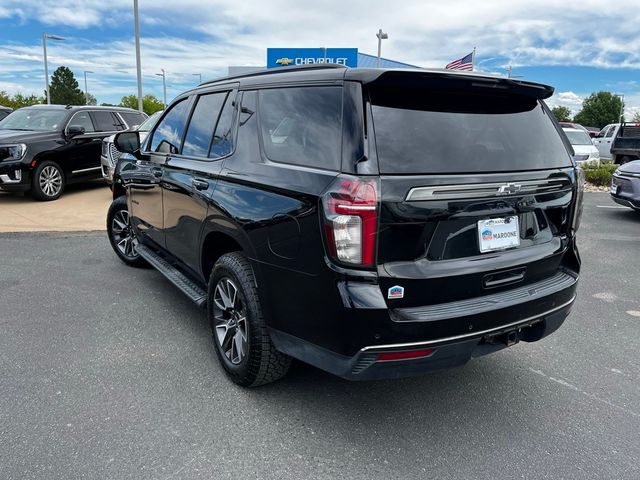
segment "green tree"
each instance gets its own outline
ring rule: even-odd
[[[557,106],[553,108],[552,107],[552,112],[556,118],[559,122],[563,122],[570,121],[571,117],[571,113],[570,109],[564,106]]]
[[[24,95],[21,93],[17,93],[11,96],[5,91],[0,91],[0,105],[10,107],[16,109],[28,106],[39,104],[46,103],[46,99],[43,97],[38,97],[35,95]]]
[[[581,111],[575,116],[574,121],[584,126],[589,126],[601,128],[610,123],[616,123],[620,120],[620,116],[623,106],[622,101],[619,97],[614,95],[610,92],[601,91],[596,93],[592,93],[588,98],[584,100]]]
[[[95,106],[97,105],[97,101],[96,97],[92,94],[91,93],[87,93],[87,97],[86,102],[87,105]]]
[[[148,115],[152,114],[163,109],[164,107],[163,102],[156,98],[155,96],[149,94],[143,96],[143,111]],[[135,95],[127,95],[122,98],[120,105],[122,107],[126,107],[134,109],[138,109],[138,97]]]
[[[71,105],[85,105],[85,97],[83,92],[78,87],[78,83],[70,69],[64,66],[60,66],[53,73],[50,85],[50,99],[52,104]]]

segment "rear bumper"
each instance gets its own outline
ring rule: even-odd
[[[366,346],[352,356],[343,356],[309,343],[285,333],[275,330],[270,331],[275,347],[285,353],[345,379],[352,380],[370,380],[413,376],[436,370],[461,366],[467,363],[470,359],[498,351],[521,340],[528,342],[537,341],[552,333],[560,327],[568,315],[575,299],[575,294],[570,300],[549,310],[528,318],[489,329],[450,337],[418,342]],[[423,357],[405,360],[382,360],[380,354],[416,352],[422,352]]]

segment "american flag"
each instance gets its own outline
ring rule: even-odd
[[[459,59],[453,61],[446,65],[444,69],[456,70],[460,70],[473,71],[473,51],[467,55]]]

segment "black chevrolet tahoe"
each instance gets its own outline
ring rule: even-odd
[[[152,265],[209,314],[216,354],[230,378],[242,386],[256,386],[281,378],[294,357],[351,381],[399,377],[465,364],[468,360],[518,343],[538,341],[560,327],[575,301],[580,262],[575,240],[581,213],[583,181],[571,158],[573,153],[544,102],[554,90],[544,85],[465,72],[345,68],[334,64],[315,67],[286,67],[212,81],[177,97],[141,145],[136,132],[121,132],[114,141],[123,155],[115,172],[114,199],[107,218],[108,237],[119,259],[132,266]]]
[[[127,108],[84,106],[38,105],[19,109],[0,121],[0,190],[10,192],[30,192],[35,199],[44,201],[55,200],[60,197],[68,183],[101,177],[101,163],[100,159],[102,139],[114,133],[142,123],[146,118],[144,114]]]

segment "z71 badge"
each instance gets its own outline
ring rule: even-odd
[[[400,286],[393,286],[388,289],[388,299],[399,299],[404,297],[404,287]]]

